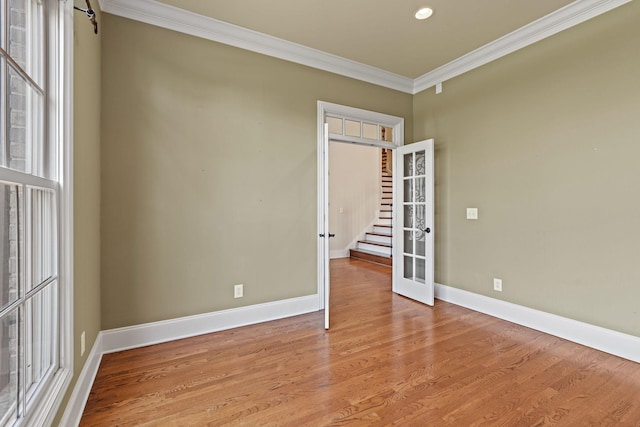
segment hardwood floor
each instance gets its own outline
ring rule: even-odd
[[[440,301],[432,308],[390,293],[390,268],[344,258],[332,262],[331,331],[324,331],[322,312],[131,350],[104,356],[82,419],[81,426],[327,426],[331,425],[500,426],[640,426],[640,364]]]

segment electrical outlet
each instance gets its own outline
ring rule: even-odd
[[[467,219],[477,220],[478,218],[478,209],[476,208],[467,208],[467,213],[466,215]]]
[[[502,280],[497,278],[494,278],[493,281],[493,288],[495,291],[502,292]]]
[[[80,354],[81,358],[84,354],[85,352],[85,332],[84,330],[81,334],[80,339]]]
[[[243,297],[243,284],[238,284],[234,286],[234,298],[239,298]]]

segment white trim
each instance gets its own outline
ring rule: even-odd
[[[415,79],[413,93],[415,94],[507,55],[516,51],[609,11],[632,0],[577,0],[562,8],[485,45],[442,66]]]
[[[350,256],[350,250],[348,247],[347,249],[343,249],[335,250],[330,251],[330,259],[349,258]]]
[[[235,25],[152,0],[99,0],[101,11],[153,25],[262,54],[360,80],[407,93],[413,93],[413,79],[345,58]]]
[[[640,337],[633,336],[575,320],[496,299],[440,284],[436,284],[435,295],[437,299],[448,302],[502,319],[546,333],[614,355],[640,363]]]
[[[317,232],[318,236],[317,241],[317,283],[318,305],[318,310],[323,310],[325,305],[324,274],[324,252],[323,239],[319,236],[323,233],[324,225],[324,219],[323,215],[324,203],[324,164],[323,160],[324,140],[324,123],[325,111],[324,102],[318,100],[317,105],[317,151],[316,155],[317,159]]]
[[[632,0],[578,0],[508,34],[415,79],[403,76],[361,63],[208,17],[152,0],[99,0],[101,10],[115,15],[259,53],[411,94],[415,94],[546,38],[593,18],[631,1]]]
[[[38,425],[42,419],[42,425],[51,425],[58,411],[74,375],[73,333],[74,329],[74,258],[74,237],[73,156],[73,90],[74,86],[73,23],[73,4],[69,2],[60,2],[58,12],[58,22],[62,30],[57,36],[61,51],[58,55],[59,61],[56,73],[58,108],[56,136],[59,142],[59,178],[60,188],[59,249],[60,269],[58,282],[60,303],[59,309],[59,368],[50,390],[52,398],[47,401],[45,410],[28,421]]]
[[[102,332],[100,332],[97,337],[84,365],[83,369],[79,375],[60,422],[59,426],[79,426],[82,415],[101,362],[103,352],[102,347]]]
[[[74,360],[74,289],[74,188],[73,184],[74,143],[73,123],[74,115],[74,22],[73,17],[74,11],[72,2],[64,2],[62,8],[63,35],[62,52],[64,61],[60,68],[62,84],[63,103],[61,107],[63,112],[63,119],[60,126],[60,139],[62,147],[62,165],[60,185],[61,203],[61,228],[60,232],[61,248],[60,256],[63,261],[59,277],[60,282],[60,298],[62,302],[61,325],[61,330],[66,332],[62,338],[61,359],[59,364],[73,372]]]
[[[102,346],[103,354],[171,341],[214,332],[300,315],[316,311],[318,306],[318,294],[295,298],[201,314],[139,325],[102,331]]]

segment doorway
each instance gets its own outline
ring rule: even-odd
[[[330,238],[336,234],[329,230],[329,140],[334,141],[383,148],[393,150],[404,144],[404,122],[403,118],[341,105],[318,101],[318,234],[318,284],[319,310],[325,309],[325,328],[329,329],[329,301],[330,283],[329,256]]]
[[[325,329],[329,329],[330,309],[330,238],[336,235],[331,232],[329,220],[329,140],[386,148],[394,151],[393,176],[392,219],[394,231],[392,247],[392,292],[428,305],[434,305],[434,139],[404,145],[404,119],[374,112],[318,101],[318,229],[318,310],[324,310]]]

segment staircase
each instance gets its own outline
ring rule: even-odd
[[[391,163],[392,165],[391,150],[386,149],[382,149],[381,174],[381,202],[377,221],[370,230],[366,232],[363,240],[359,240],[355,249],[350,249],[350,257],[379,264],[392,266],[392,207],[393,197],[392,176]]]

